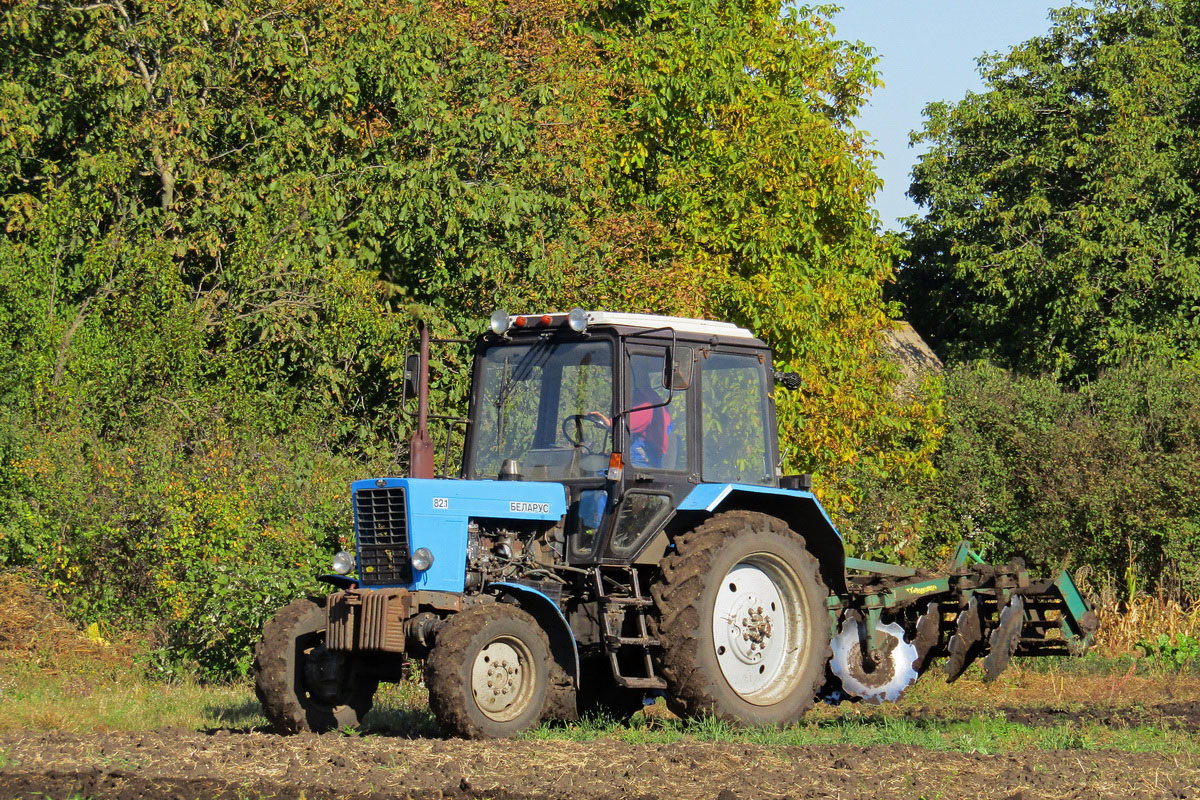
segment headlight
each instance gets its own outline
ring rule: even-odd
[[[418,571],[426,571],[432,566],[434,559],[432,552],[428,548],[422,547],[413,552],[411,563],[413,568]]]
[[[498,336],[504,334],[509,328],[509,320],[507,312],[502,309],[498,309],[491,314],[489,324],[491,331]]]
[[[343,575],[349,574],[355,567],[355,554],[345,551],[341,551],[336,553],[332,561],[332,572]]]
[[[567,321],[569,328],[576,333],[583,333],[587,331],[588,321],[587,313],[581,308],[577,308],[572,309],[568,314]]]

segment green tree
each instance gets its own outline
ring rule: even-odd
[[[793,466],[822,472],[830,503],[843,520],[857,501],[850,468],[907,469],[928,461],[929,408],[893,398],[893,375],[878,356],[878,334],[890,322],[881,287],[891,277],[890,252],[876,237],[869,199],[877,185],[854,115],[876,78],[868,51],[836,40],[824,6],[781,13],[781,2],[527,0],[396,3],[392,0],[179,0],[175,2],[12,0],[0,30],[0,343],[10,355],[0,366],[0,563],[33,565],[81,616],[124,624],[163,619],[171,652],[215,674],[241,666],[262,616],[305,585],[350,533],[344,484],[353,477],[402,470],[407,426],[397,399],[402,357],[417,316],[444,333],[478,333],[489,310],[590,307],[714,316],[748,325],[778,349],[783,366],[804,372],[807,388],[781,405]],[[439,406],[461,403],[468,373],[461,353],[451,353],[436,374]]]
[[[930,104],[925,127],[913,140],[931,145],[914,169],[910,194],[925,210],[908,224],[908,256],[901,262],[899,292],[913,324],[949,358],[990,357],[1009,367],[1064,376],[1094,375],[1099,368],[1150,353],[1193,353],[1200,337],[1200,8],[1184,0],[1102,1],[1052,12],[1052,30],[1005,53],[980,59],[986,89],[955,104]]]
[[[805,380],[802,392],[777,394],[788,470],[816,472],[818,491],[855,546],[894,556],[897,536],[862,538],[853,529],[853,513],[863,494],[862,472],[887,472],[895,479],[927,465],[936,437],[935,404],[894,396],[895,373],[880,353],[881,333],[891,320],[881,289],[892,277],[891,250],[879,237],[870,199],[880,184],[869,163],[873,154],[853,120],[878,79],[869,49],[834,39],[829,6],[782,10],[778,2],[665,2],[654,3],[632,22],[632,45],[615,52],[609,68],[634,88],[635,101],[620,110],[633,118],[617,147],[618,186],[628,207],[644,209],[653,221],[645,271],[660,289],[655,300],[681,312],[735,321],[748,327],[774,347],[779,368],[799,371]]]
[[[0,209],[0,340],[11,354],[0,367],[0,392],[6,399],[0,559],[34,566],[82,614],[119,623],[163,618],[175,651],[217,672],[241,660],[263,614],[306,583],[349,530],[344,485],[364,472],[393,472],[404,433],[395,388],[413,313],[444,329],[533,280],[545,238],[562,239],[570,206],[537,144],[545,84],[504,30],[519,22],[503,11],[370,3],[186,2],[164,5],[107,0],[88,4],[20,2],[7,5],[0,40]],[[227,645],[214,640],[213,611],[238,621]]]

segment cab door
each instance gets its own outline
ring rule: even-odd
[[[696,401],[690,381],[695,357],[693,348],[678,344],[673,346],[629,342],[624,358],[622,412],[614,427],[620,432],[624,472],[611,526],[603,548],[602,562],[628,564],[660,529],[674,510],[695,485],[697,468],[695,437],[692,432]],[[679,372],[686,372],[689,380],[679,380]],[[669,357],[674,373],[667,371]]]

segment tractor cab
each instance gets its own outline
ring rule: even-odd
[[[572,319],[568,314],[510,316],[501,312],[493,317],[492,329],[477,342],[464,475],[469,480],[516,480],[561,482],[567,494],[566,557],[571,564],[629,563],[642,553],[671,514],[700,483],[777,487],[777,450],[769,348],[747,330],[727,323],[646,315],[577,311]],[[655,562],[664,555],[660,550],[648,556]]]

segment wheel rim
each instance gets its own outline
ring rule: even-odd
[[[744,558],[725,575],[718,589],[713,608],[712,624],[713,640],[718,665],[726,683],[743,699],[755,705],[771,705],[787,697],[797,684],[807,646],[808,615],[805,591],[796,574],[784,561],[771,554],[761,553]]]
[[[298,654],[302,660],[302,671],[303,681],[299,695],[321,705],[332,707],[344,704],[345,687],[349,684],[345,656],[328,650],[324,644],[320,643],[315,646],[301,649]]]
[[[527,709],[534,692],[534,671],[531,667],[533,654],[519,638],[504,636],[492,640],[478,651],[472,667],[472,692],[477,706],[483,714],[494,721],[503,722],[517,718]]]

